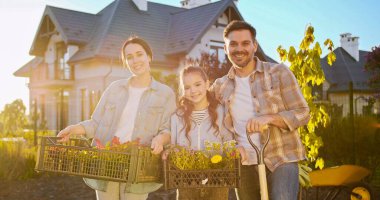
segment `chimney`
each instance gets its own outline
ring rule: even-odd
[[[207,4],[211,2],[211,0],[181,0],[181,2],[180,2],[182,6],[182,8],[190,9],[193,8]]]
[[[358,49],[359,44],[358,39],[359,41],[359,37],[353,37],[352,38],[351,33],[344,33],[339,36],[341,36],[340,40],[341,44],[341,47],[348,53],[357,61],[359,61],[359,47]]]
[[[147,11],[148,7],[147,9],[147,0],[132,0],[137,7],[140,11]]]

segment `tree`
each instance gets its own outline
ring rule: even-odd
[[[210,80],[210,83],[213,83],[216,79],[221,77],[227,74],[229,70],[232,65],[228,59],[226,59],[221,63],[218,59],[217,55],[208,53],[209,52],[201,52],[201,57],[199,58],[190,58],[186,61],[189,65],[198,66],[202,67],[204,69]]]
[[[175,74],[163,75],[162,72],[158,71],[152,71],[151,73],[154,78],[154,79],[167,85],[173,89],[177,97],[178,91],[178,84],[177,75]]]
[[[18,99],[9,104],[6,104],[3,110],[0,114],[0,121],[3,125],[3,133],[6,135],[18,135],[22,133],[24,128],[27,126],[27,117],[25,113],[26,112],[26,108],[21,99]]]
[[[329,120],[329,116],[324,106],[319,104],[313,103],[316,97],[312,95],[312,87],[321,85],[325,79],[324,73],[320,64],[322,50],[318,42],[314,43],[315,38],[314,34],[314,29],[311,25],[306,28],[304,37],[297,53],[295,48],[291,46],[288,51],[279,46],[277,50],[282,61],[288,61],[290,64],[290,69],[294,74],[305,98],[309,106],[311,118],[306,127],[301,127],[299,130],[303,144],[305,145],[308,159],[307,163],[315,162],[315,167],[322,169],[324,166],[324,160],[318,156],[319,149],[323,144],[322,138],[316,134],[315,129],[321,125],[325,127]],[[328,49],[329,53],[327,56],[327,61],[330,67],[335,60],[335,55],[333,51],[334,46],[332,40],[328,39],[323,43]]]
[[[373,47],[371,52],[366,56],[366,62],[365,67],[364,65],[366,71],[371,72],[371,77],[369,81],[369,84],[374,87],[379,87],[380,83],[380,46],[376,47],[377,46]]]

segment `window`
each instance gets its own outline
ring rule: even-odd
[[[219,68],[222,66],[220,65],[226,61],[226,56],[224,50],[224,42],[211,40],[210,43],[210,55],[215,55],[217,58],[220,64],[219,63]]]
[[[67,63],[69,56],[67,52],[66,45],[62,42],[56,44],[56,50],[55,69],[55,78],[59,80],[68,80],[72,79],[72,70],[70,66]]]
[[[86,89],[81,89],[80,92],[81,98],[80,102],[81,106],[81,121],[84,121],[85,120],[87,116],[86,115],[86,111],[85,107],[86,103],[85,105],[86,99]]]
[[[46,104],[45,95],[40,95],[40,120],[43,121],[45,120],[45,116]]]
[[[90,114],[92,114],[95,109],[97,104],[100,99],[100,91],[96,92],[97,91],[92,90],[89,96],[90,100],[89,98],[90,102]]]
[[[67,126],[68,122],[69,110],[68,111],[69,105],[68,107],[69,95],[70,95],[69,92],[62,89],[57,92],[57,96],[56,109],[57,109],[56,116],[57,130],[61,130],[65,128]]]

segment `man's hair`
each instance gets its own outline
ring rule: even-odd
[[[238,20],[234,20],[230,22],[224,30],[224,34],[223,35],[225,40],[227,38],[229,34],[233,31],[242,30],[246,30],[250,31],[250,32],[252,36],[253,41],[255,41],[256,35],[256,29],[250,24],[244,21]]]
[[[138,37],[139,36],[132,36],[128,38],[124,43],[121,50],[121,54],[123,63],[125,63],[126,56],[124,51],[125,51],[126,46],[128,46],[130,44],[137,44],[141,46],[152,61],[153,57],[153,53],[151,48],[147,42],[143,39]]]

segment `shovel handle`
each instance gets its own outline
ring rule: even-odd
[[[249,142],[254,149],[255,149],[258,160],[258,171],[260,187],[260,192],[261,200],[269,200],[268,190],[266,172],[266,167],[264,161],[264,151],[266,147],[269,142],[270,136],[270,130],[268,126],[266,126],[263,131],[265,131],[267,132],[267,136],[265,141],[261,149],[260,149],[254,144],[249,136],[248,132],[247,135],[247,137]]]
[[[254,149],[255,149],[258,160],[258,164],[264,164],[264,151],[266,147],[269,142],[270,136],[270,130],[268,126],[266,126],[263,131],[265,131],[267,132],[267,136],[265,141],[261,149],[258,148],[253,142],[250,137],[249,133],[247,131],[247,137],[249,142]]]
[[[260,186],[260,190],[261,200],[267,200],[269,199],[268,194],[267,180],[266,173],[266,169],[264,164],[259,164],[258,167],[259,180]]]

